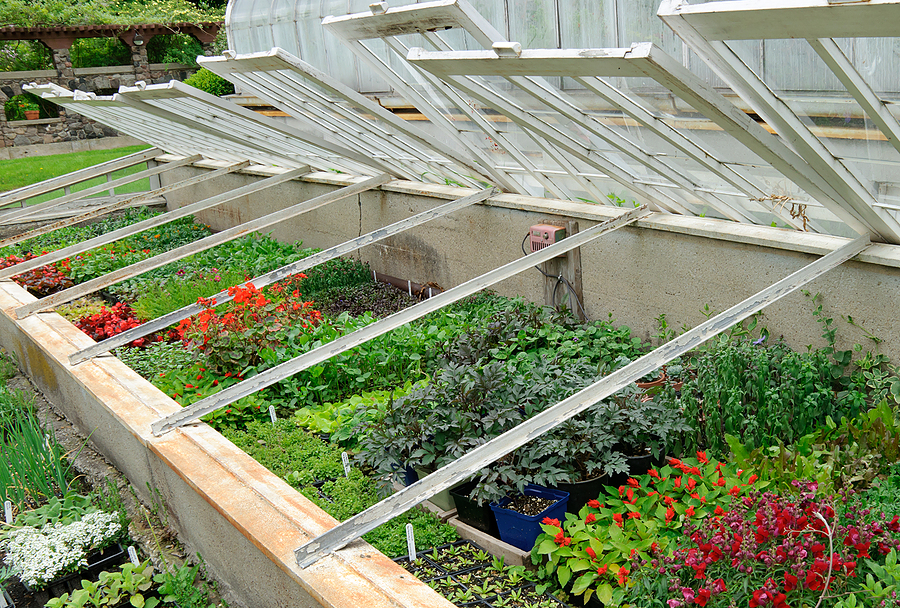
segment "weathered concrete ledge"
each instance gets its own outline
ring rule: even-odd
[[[205,424],[191,425],[156,438],[150,434],[150,422],[181,407],[113,356],[105,356],[71,367],[67,356],[93,341],[57,313],[42,313],[17,321],[11,311],[35,298],[13,282],[0,282],[0,344],[17,356],[24,370],[43,393],[127,477],[145,502],[153,500],[147,487],[159,492],[170,515],[168,520],[191,551],[200,553],[220,581],[229,604],[251,608],[365,606],[369,608],[452,608],[451,604],[362,540],[302,571],[295,565],[293,549],[336,524],[334,519]]]

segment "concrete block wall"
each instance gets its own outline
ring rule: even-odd
[[[647,219],[599,238],[582,248],[585,307],[590,319],[614,318],[617,323],[629,325],[638,336],[652,340],[658,332],[657,317],[664,313],[671,328],[693,327],[705,320],[704,306],[719,313],[845,243],[848,239],[704,218],[654,214]],[[420,283],[432,281],[447,289],[520,257],[522,239],[532,224],[576,219],[582,230],[617,213],[614,207],[505,194],[360,250],[358,255],[375,270]],[[855,259],[833,270],[806,287],[811,294],[821,293],[824,314],[834,318],[838,328],[838,345],[847,349],[858,343],[900,361],[900,320],[895,313],[900,290],[900,246],[876,244]],[[332,204],[278,225],[270,233],[276,238],[313,247],[328,247],[471,192],[463,189],[395,180],[377,190]],[[201,213],[200,219],[217,230],[270,213],[350,182],[338,174],[317,173]],[[774,338],[781,336],[795,349],[822,345],[822,330],[812,313],[815,307],[810,298],[796,292],[766,309],[762,321]],[[233,174],[167,195],[169,207],[181,206],[250,183],[263,175]],[[537,271],[528,271],[498,284],[497,292],[542,302],[544,281]],[[189,166],[163,174],[168,184],[208,169]],[[863,332],[840,319],[849,315],[867,331],[885,341],[877,346]]]

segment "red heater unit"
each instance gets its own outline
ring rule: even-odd
[[[566,229],[560,226],[541,224],[531,226],[530,233],[531,253],[535,252],[558,242],[566,237]]]

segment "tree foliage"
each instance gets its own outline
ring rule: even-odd
[[[211,7],[205,3],[195,4],[187,0],[4,0],[0,5],[0,25],[31,26],[119,24],[197,22],[220,21],[224,18],[224,6]]]

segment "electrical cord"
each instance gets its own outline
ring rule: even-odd
[[[562,282],[566,285],[582,314],[584,319],[588,321],[588,316],[582,304],[575,291],[574,287],[566,278],[561,275],[555,277],[536,265],[534,268],[547,278],[556,279],[556,283],[554,286],[551,297],[551,303],[553,307],[557,306],[556,298],[558,287]],[[521,244],[523,255],[528,255],[524,245],[530,235],[529,231],[525,236]]]

